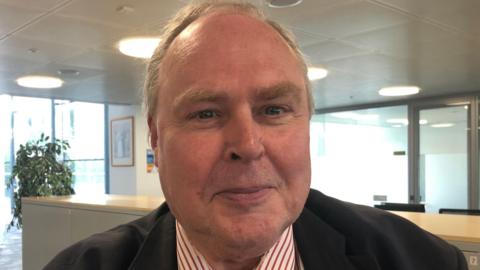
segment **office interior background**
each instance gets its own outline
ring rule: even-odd
[[[479,161],[480,29],[480,2],[475,0],[305,0],[296,6],[280,8],[269,6],[268,1],[251,1],[260,6],[267,15],[285,25],[294,32],[311,67],[320,67],[328,70],[328,77],[312,81],[316,111],[311,120],[312,187],[343,200],[372,206],[380,202],[425,203],[427,212],[437,212],[439,208],[465,208],[478,209],[480,205]],[[12,191],[3,184],[10,176],[19,145],[38,138],[42,132],[53,138],[69,140],[71,147],[65,159],[74,172],[75,190],[78,195],[119,194],[162,196],[157,174],[147,172],[147,127],[141,104],[141,92],[146,60],[127,56],[118,51],[118,42],[124,38],[135,36],[157,36],[168,17],[189,1],[173,0],[120,1],[116,0],[0,0],[0,226],[9,223]],[[134,165],[129,167],[112,167],[110,160],[110,120],[128,116],[134,117]],[[60,78],[65,83],[59,88],[35,89],[19,86],[15,80],[25,75],[46,75]],[[378,89],[396,85],[419,86],[419,94],[407,96],[381,96]]]

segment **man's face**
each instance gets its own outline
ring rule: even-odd
[[[304,78],[297,59],[280,36],[264,23],[243,15],[216,14],[202,18],[183,31],[172,44],[160,69],[160,89],[158,97],[156,117],[149,121],[162,188],[169,206],[190,237],[204,237],[224,246],[235,247],[262,245],[271,246],[285,228],[298,217],[306,200],[310,183],[309,136],[309,113]]]

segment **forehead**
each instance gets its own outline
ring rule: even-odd
[[[232,90],[238,87],[257,89],[287,81],[295,85],[299,88],[304,88],[303,75],[299,62],[294,53],[280,35],[268,24],[250,16],[242,14],[218,14],[214,13],[201,18],[190,25],[175,39],[167,53],[164,62],[160,68],[160,77],[165,84],[158,96],[164,95],[162,99],[170,103],[173,99],[164,94],[176,95],[181,94],[183,89],[202,88],[220,88],[224,90]]]

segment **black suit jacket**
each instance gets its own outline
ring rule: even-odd
[[[317,191],[311,190],[304,209],[293,225],[294,235],[305,269],[340,270],[467,270],[464,256],[458,249],[402,218],[381,210],[347,203],[328,197]],[[100,269],[177,270],[175,220],[165,203],[158,209],[146,216],[133,222],[120,226],[106,232],[94,235],[68,248],[55,257],[44,269]]]

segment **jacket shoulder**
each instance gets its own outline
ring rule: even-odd
[[[383,269],[467,269],[463,254],[455,247],[407,220],[399,216],[386,211],[341,201],[327,196],[312,189],[307,200],[306,207],[330,226],[345,237],[346,253],[353,256],[360,254],[370,257]]]

